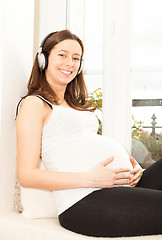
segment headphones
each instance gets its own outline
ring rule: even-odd
[[[38,68],[40,71],[41,72],[47,68],[48,64],[48,57],[46,53],[44,51],[43,53],[43,48],[44,44],[48,38],[52,35],[56,33],[57,32],[53,32],[49,34],[43,39],[43,41],[41,43],[37,53],[38,53],[37,58],[37,62]]]
[[[47,39],[52,35],[58,32],[52,32],[46,36],[41,43],[39,48],[37,52],[38,53],[37,58],[37,65],[40,72],[44,71],[47,68],[48,64],[48,57],[46,53],[44,52],[43,51],[43,47]],[[83,65],[83,61],[81,58],[80,63],[80,64],[77,74],[78,76],[81,73]]]

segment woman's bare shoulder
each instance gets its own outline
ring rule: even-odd
[[[32,95],[30,96],[28,96],[25,98],[23,100],[20,107],[19,106],[18,116],[21,115],[26,116],[24,115],[30,116],[35,115],[39,116],[44,114],[45,106],[44,102],[39,97]]]
[[[25,97],[22,103],[22,105],[28,106],[29,105],[33,105],[34,103],[34,106],[40,106],[40,107],[44,106],[44,103],[42,99],[34,95],[30,95],[26,97]]]

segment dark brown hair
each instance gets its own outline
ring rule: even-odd
[[[64,97],[69,106],[75,109],[82,110],[94,111],[96,109],[92,108],[91,109],[91,104],[89,100],[88,99],[87,89],[85,84],[84,77],[82,71],[67,85]],[[38,68],[37,61],[37,57],[38,53],[37,53],[34,61],[32,71],[29,79],[28,86],[28,95],[36,94],[40,95],[46,99],[53,104],[59,105],[58,104],[58,96],[56,92],[52,89],[46,78],[45,71],[45,70],[41,72]],[[54,47],[56,45],[62,41],[68,39],[72,39],[77,41],[80,45],[82,50],[82,53],[81,60],[83,55],[84,51],[83,43],[82,42],[77,36],[73,34],[68,30],[61,30],[63,31],[56,32],[51,35],[45,42],[42,50],[47,56],[48,57],[51,51]]]

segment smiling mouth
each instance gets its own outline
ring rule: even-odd
[[[67,70],[59,69],[60,72],[64,74],[68,75],[72,74],[72,71]]]

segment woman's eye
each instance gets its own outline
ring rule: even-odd
[[[76,61],[80,61],[80,59],[76,57],[72,58]]]
[[[63,54],[59,54],[59,56],[64,57],[66,56]]]

